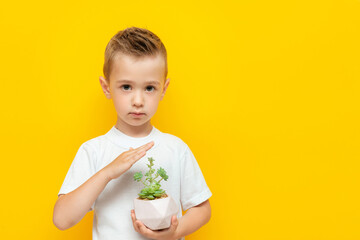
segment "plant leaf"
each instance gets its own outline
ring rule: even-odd
[[[160,170],[159,168],[157,172],[166,182],[168,178],[168,176],[166,172],[163,168],[160,167]]]
[[[144,175],[140,172],[138,172],[134,174],[134,180],[139,182],[142,178],[143,176]]]

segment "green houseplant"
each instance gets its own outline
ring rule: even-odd
[[[137,198],[134,199],[134,209],[136,218],[143,222],[145,226],[153,230],[157,230],[166,228],[170,226],[171,222],[171,216],[178,214],[179,209],[174,199],[169,195],[161,188],[161,180],[167,181],[169,177],[164,169],[160,167],[157,171],[153,168],[155,160],[151,157],[148,158],[149,164],[147,164],[149,170],[145,174],[145,178],[141,171],[134,174],[134,179],[135,181],[143,183],[144,186],[139,193]]]
[[[145,180],[143,180],[143,176],[142,172],[138,172],[134,174],[134,180],[138,182],[142,182],[144,184],[144,188],[140,191],[139,196],[139,198],[144,199],[153,200],[159,198],[167,197],[165,190],[161,189],[161,184],[159,183],[163,180],[167,182],[168,176],[166,172],[163,168],[159,168],[154,176],[152,175],[155,173],[155,169],[151,168],[154,166],[153,161],[154,163],[154,159],[150,157],[149,159],[148,157],[149,164],[147,164],[149,171],[145,173]]]

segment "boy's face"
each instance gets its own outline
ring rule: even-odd
[[[141,58],[137,58],[118,53],[114,60],[109,81],[107,81],[102,77],[100,77],[100,83],[105,94],[108,99],[112,99],[117,113],[118,119],[117,126],[118,124],[123,128],[130,128],[138,126],[151,125],[150,121],[157,109],[160,100],[162,100],[164,96],[169,83],[169,78],[164,83],[165,62],[161,55],[153,56],[148,56]]]

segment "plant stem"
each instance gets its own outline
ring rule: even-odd
[[[146,186],[149,186],[144,182],[141,178],[141,182]]]
[[[159,178],[159,174],[157,172],[154,178],[155,181],[158,176]]]
[[[152,173],[152,166],[151,165],[153,164],[149,164],[149,169],[150,167],[149,174],[150,172],[149,176],[149,180],[151,186],[153,182]]]

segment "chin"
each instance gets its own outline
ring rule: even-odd
[[[127,122],[129,125],[136,126],[141,126],[146,124],[151,120],[145,120],[147,121],[141,120],[135,120],[133,119]]]
[[[137,123],[132,122],[130,125],[137,127],[143,126],[143,125],[147,123],[145,122],[144,124],[143,122],[139,123],[141,122]]]

